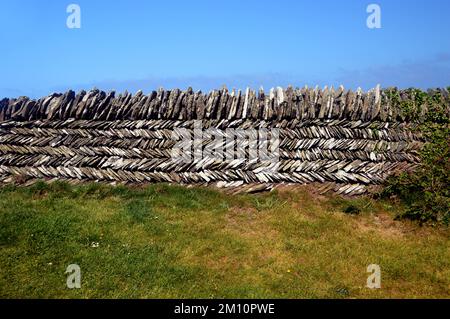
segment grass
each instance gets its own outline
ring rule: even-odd
[[[73,186],[58,182],[47,184],[42,182],[29,187],[2,187],[0,191],[0,297],[6,298],[297,298],[447,298],[450,294],[450,236],[448,229],[419,227],[413,224],[393,220],[398,208],[393,203],[366,198],[346,199],[335,196],[319,196],[306,187],[256,195],[229,195],[206,188],[188,188],[161,184],[138,188],[92,184]],[[70,264],[79,264],[82,274],[81,289],[67,289],[65,269]],[[367,277],[366,268],[370,264],[380,264],[382,289],[365,288]]]

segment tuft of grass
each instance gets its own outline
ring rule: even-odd
[[[361,209],[354,205],[349,205],[344,208],[343,212],[347,214],[352,214],[356,215],[360,213],[361,211]]]

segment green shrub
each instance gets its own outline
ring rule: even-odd
[[[391,100],[397,104],[405,118],[420,124],[414,129],[423,135],[425,143],[419,154],[421,162],[413,172],[402,172],[389,178],[382,193],[383,196],[393,196],[398,198],[405,204],[406,210],[397,217],[417,220],[421,223],[435,222],[448,224],[450,219],[450,137],[448,107],[448,95],[443,97],[440,91],[425,93],[419,90],[411,89],[407,91],[407,99],[399,99],[397,90],[391,90],[388,94]],[[423,113],[423,106],[427,106],[427,112]]]

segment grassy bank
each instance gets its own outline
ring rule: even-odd
[[[254,195],[229,195],[205,188],[190,188],[162,185],[154,185],[143,188],[113,187],[95,184],[72,186],[63,183],[39,184],[24,188],[4,187],[0,189],[0,297],[75,298],[197,298],[221,297],[251,298],[255,297],[296,298],[371,298],[448,297],[450,293],[450,235],[448,229],[421,227],[402,221],[393,221],[398,208],[393,203],[365,198],[349,200],[330,195],[320,196],[305,188]],[[82,274],[82,289],[67,289],[65,269],[70,264],[79,264]],[[365,287],[368,274],[365,270],[369,264],[380,264],[382,289],[369,289]],[[350,204],[360,209],[362,213],[355,215],[342,213]]]

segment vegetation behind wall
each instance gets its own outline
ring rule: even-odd
[[[420,125],[414,129],[425,137],[426,142],[419,152],[420,163],[413,171],[401,172],[390,177],[383,192],[383,196],[396,196],[406,205],[406,209],[399,217],[417,220],[423,223],[427,222],[448,224],[450,220],[450,131],[449,127],[450,123],[447,105],[449,99],[448,95],[444,95],[439,91],[435,91],[428,94],[418,89],[410,89],[405,92],[412,98],[407,100],[403,99],[400,92],[394,88],[386,91],[388,97],[404,112],[405,116],[414,121],[419,121]],[[425,105],[428,110],[425,114],[421,114]]]

